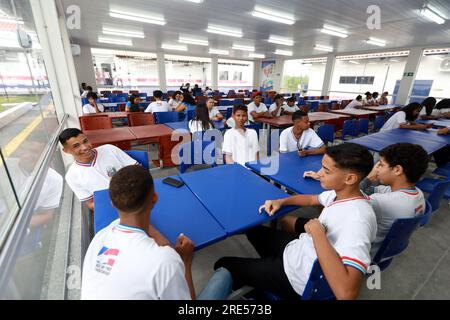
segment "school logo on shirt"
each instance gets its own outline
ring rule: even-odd
[[[108,177],[112,178],[115,174],[117,171],[114,167],[110,166],[108,167],[106,168],[108,169],[106,169]]]
[[[100,273],[102,273],[106,275],[109,275],[115,263],[115,259],[116,259],[119,253],[119,250],[105,247],[102,247],[97,256],[96,267],[96,271]]]

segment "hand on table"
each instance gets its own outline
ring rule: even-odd
[[[305,171],[303,175],[304,178],[311,178],[317,180],[321,179],[320,178],[318,173],[313,171]]]
[[[308,155],[307,151],[303,149],[302,149],[298,151],[298,153],[300,157],[304,157]]]
[[[259,209],[259,213],[261,214],[262,213],[262,209],[264,209],[269,216],[271,216],[275,214],[281,207],[281,200],[266,200],[263,206],[262,204]]]

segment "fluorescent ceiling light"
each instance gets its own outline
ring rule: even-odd
[[[230,36],[237,37],[242,37],[243,35],[241,30],[239,29],[231,28],[223,26],[215,25],[208,25],[207,32],[212,33]]]
[[[192,38],[188,37],[180,36],[178,42],[182,43],[195,45],[208,46],[209,44],[208,40],[200,39],[196,38]]]
[[[264,59],[265,57],[265,55],[263,54],[253,53],[249,53],[248,57],[249,56],[251,58],[257,58]]]
[[[344,30],[333,27],[326,25],[324,25],[324,26],[321,30],[322,33],[324,33],[339,37],[343,38],[347,38],[348,36],[347,32]]]
[[[275,54],[279,55],[292,56],[293,52],[292,54],[292,51],[285,50],[281,50],[277,49],[275,52]]]
[[[186,0],[186,1],[195,3],[199,4],[203,2],[203,0]]]
[[[399,60],[395,59],[391,59],[388,61],[393,62],[399,62]]]
[[[421,14],[429,19],[434,22],[438,24],[443,24],[445,23],[445,19],[439,14],[427,7],[426,7],[421,10],[420,11]]]
[[[373,38],[369,38],[369,40],[365,41],[369,44],[376,45],[374,46],[379,46],[383,47],[386,46],[386,42],[384,40]]]
[[[294,43],[293,39],[276,36],[273,36],[271,35],[268,40],[268,42],[278,44],[290,46],[293,46],[294,44]]]
[[[209,51],[210,54],[226,55],[229,55],[229,51],[227,50],[214,49],[210,48]]]
[[[303,66],[306,67],[310,67],[314,64],[308,63],[304,63]]]
[[[296,20],[294,16],[285,12],[278,11],[256,5],[254,9],[251,13],[253,16],[275,22],[277,22],[290,25],[294,24]]]
[[[24,23],[24,21],[22,20],[16,20],[15,18],[11,17],[12,18],[1,17],[0,20],[0,22],[14,24],[18,24],[23,25]]]
[[[358,62],[353,60],[349,60],[348,62],[354,64],[361,64]]]
[[[117,18],[128,20],[141,22],[155,24],[161,25],[165,25],[166,23],[163,16],[153,16],[145,14],[145,15],[134,13],[123,12],[122,10],[110,9],[109,15],[112,17]]]
[[[329,52],[333,52],[334,49],[332,47],[324,46],[316,44],[314,48],[316,50],[324,51]]]
[[[129,39],[122,39],[103,37],[99,37],[98,40],[99,43],[104,43],[121,45],[128,46],[132,46],[132,41]]]
[[[255,51],[255,48],[252,46],[248,46],[233,44],[232,49],[234,50],[251,51],[251,52]]]
[[[183,45],[164,44],[162,44],[161,47],[163,49],[171,50],[182,51],[187,51],[187,46]]]
[[[103,34],[119,36],[132,37],[141,38],[145,38],[145,36],[143,32],[141,31],[132,31],[117,29],[107,27],[103,27],[102,32],[104,33]]]

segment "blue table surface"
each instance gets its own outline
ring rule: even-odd
[[[319,171],[321,167],[321,162],[324,155],[316,155],[304,157],[300,157],[296,151],[292,152],[278,154],[265,159],[262,159],[256,163],[247,163],[246,166],[259,174],[263,175],[293,191],[300,194],[318,194],[325,191],[321,186],[319,181],[309,178],[303,178],[303,173],[306,171]],[[270,168],[271,164],[277,170],[270,172]]]
[[[270,217],[263,211],[263,214],[259,214],[258,209],[266,200],[273,199],[278,199],[288,197],[287,194],[270,183],[239,164],[232,164],[201,170],[180,175],[181,179],[188,185],[191,190],[227,232],[228,235],[238,234],[248,229],[280,216],[296,209],[294,206],[287,206],[280,209],[274,216]]]
[[[443,127],[450,127],[450,119],[448,120],[441,119],[439,120],[420,120],[416,121],[419,123],[428,124],[430,123],[434,125],[432,126]]]
[[[390,145],[401,142],[406,142],[421,145],[426,150],[428,154],[431,154],[447,145],[448,141],[445,137],[441,137],[436,134],[436,132],[428,130],[420,130],[422,131],[405,129],[392,129],[394,130],[389,130],[350,140],[345,142],[355,143],[366,146],[369,150],[380,151]]]
[[[178,122],[174,122],[166,123],[164,124],[174,130],[180,129],[184,129],[188,131],[189,131],[189,125],[188,121],[182,121]],[[225,129],[225,121],[212,121],[216,129],[221,130]]]
[[[158,194],[158,201],[152,211],[150,218],[153,225],[174,245],[180,233],[184,233],[188,237],[194,242],[196,250],[226,238],[226,232],[218,222],[212,217],[208,211],[190,190],[186,185],[176,188],[162,183],[162,179],[154,180],[155,190]],[[119,217],[116,209],[112,207],[108,190],[94,192],[94,196],[95,214],[94,215],[95,233],[107,226],[113,221]],[[180,180],[178,176],[171,177]]]

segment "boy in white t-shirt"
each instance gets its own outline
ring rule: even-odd
[[[255,92],[253,98],[253,102],[252,102],[247,106],[248,110],[248,120],[252,123],[259,117],[270,117],[270,114],[268,110],[266,105],[262,102],[262,96],[261,92]]]
[[[243,285],[248,285],[262,291],[268,291],[286,299],[298,299],[303,293],[315,260],[318,259],[324,275],[337,299],[354,299],[358,296],[359,290],[371,261],[370,253],[371,243],[375,240],[377,226],[376,217],[368,200],[359,189],[359,183],[373,168],[373,157],[365,147],[351,143],[329,147],[322,161],[322,168],[319,172],[321,187],[330,190],[318,195],[299,195],[277,200],[267,200],[260,210],[264,209],[267,214],[273,215],[284,205],[307,206],[325,206],[318,219],[312,219],[302,226],[306,232],[297,237],[297,235],[268,227],[260,226],[247,232],[247,237],[262,258],[243,258],[225,257],[216,262],[215,268],[222,267],[230,271],[236,288]]]
[[[291,115],[295,112],[301,109],[296,105],[296,101],[295,97],[291,97],[287,99],[286,98],[286,102],[283,106],[283,115]]]
[[[246,162],[255,161],[259,159],[259,149],[258,136],[255,130],[245,128],[245,124],[247,123],[247,107],[244,105],[237,105],[233,107],[233,116],[235,127],[230,129],[225,132],[222,151],[225,156],[225,163],[227,164],[238,163],[244,166]]]
[[[311,155],[323,154],[326,150],[326,146],[314,130],[310,128],[310,124],[308,114],[299,110],[292,114],[293,126],[283,130],[280,136],[280,152],[283,153],[287,152],[298,151],[298,153],[301,157]]]
[[[269,113],[270,113],[272,117],[276,117],[281,116],[283,109],[284,98],[282,95],[278,94],[274,97],[274,102],[269,108]]]
[[[159,90],[155,90],[153,93],[153,97],[157,100],[153,102],[148,105],[144,112],[148,112],[152,113],[157,112],[167,112],[172,111],[171,107],[169,105],[166,101],[162,101],[163,96],[163,92]]]
[[[372,245],[371,256],[374,257],[395,220],[401,218],[408,218],[425,213],[425,201],[424,196],[421,190],[415,187],[415,183],[419,181],[422,175],[426,172],[428,165],[428,156],[426,151],[419,145],[408,143],[397,143],[384,148],[380,153],[380,161],[375,165],[373,170],[363,182],[361,186],[364,192],[370,196],[370,201],[377,217],[378,230],[375,241]],[[376,186],[371,185],[378,182],[382,185]]]
[[[119,211],[119,219],[112,222],[109,226],[97,233],[90,244],[84,259],[81,296],[82,300],[100,299],[104,300],[123,299],[136,299],[159,300],[167,299],[180,300],[188,300],[196,297],[192,281],[191,268],[194,245],[191,240],[182,234],[178,238],[174,251],[169,242],[150,223],[151,210],[157,202],[158,196],[154,189],[153,180],[148,170],[140,166],[127,166],[118,171],[111,180],[109,191],[112,204]]]
[[[82,131],[76,128],[69,128],[60,133],[59,140],[63,147],[64,152],[73,156],[75,160],[68,169],[65,178],[68,184],[79,200],[85,203],[90,210],[94,210],[93,199],[93,193],[98,190],[103,190],[108,188],[111,177],[121,168],[130,165],[139,164],[120,149],[112,145],[105,145],[95,148],[93,148],[87,137],[83,133]]]
[[[104,112],[104,106],[101,104],[97,104],[98,95],[94,92],[91,92],[87,94],[87,98],[89,102],[89,103],[84,105],[83,108],[83,114],[88,114],[99,113]]]

